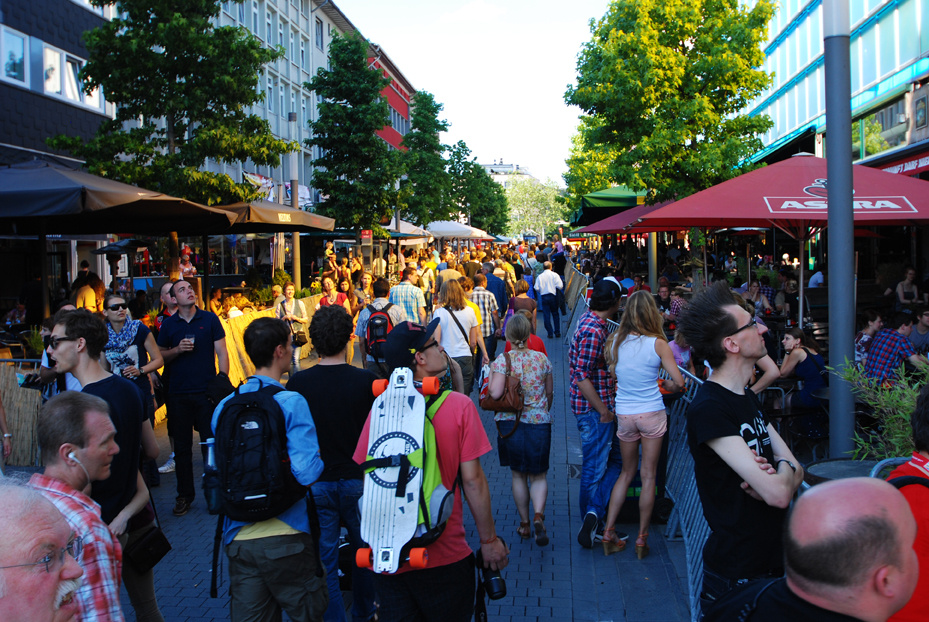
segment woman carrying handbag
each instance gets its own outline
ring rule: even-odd
[[[295,285],[292,281],[284,284],[284,293],[285,299],[278,305],[277,312],[278,317],[288,322],[292,330],[294,347],[292,364],[294,371],[298,371],[302,347],[307,341],[305,327],[309,322],[303,301],[295,298]]]
[[[482,399],[481,406],[490,411],[499,407],[515,409],[496,412],[495,419],[498,429],[498,449],[501,465],[511,469],[513,495],[520,518],[520,526],[517,532],[521,539],[528,539],[534,531],[537,546],[545,546],[550,541],[543,521],[547,494],[547,478],[551,440],[551,407],[553,399],[553,384],[552,367],[547,357],[539,352],[528,349],[527,343],[531,334],[531,322],[523,314],[516,314],[506,323],[505,336],[512,347],[511,351],[500,355],[491,366],[492,375],[489,384],[489,400]],[[532,529],[529,520],[529,509],[530,499],[534,510]],[[522,404],[520,409],[519,396],[513,393],[521,391]]]

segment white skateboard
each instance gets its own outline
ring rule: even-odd
[[[375,402],[372,407],[369,427],[368,460],[376,460],[380,463],[365,474],[361,512],[361,539],[371,548],[359,548],[356,554],[356,563],[361,567],[367,567],[378,573],[395,573],[408,556],[411,566],[418,568],[426,567],[428,556],[425,548],[404,549],[416,535],[423,470],[410,464],[409,455],[418,450],[422,452],[426,407],[424,396],[414,387],[413,372],[407,368],[397,368],[388,380],[379,380],[374,383]],[[438,378],[426,378],[423,383],[423,393],[433,394],[438,392]]]

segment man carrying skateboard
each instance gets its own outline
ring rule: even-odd
[[[412,569],[409,564],[402,565],[396,574],[375,574],[375,585],[380,601],[381,622],[397,620],[469,620],[473,617],[475,587],[474,556],[464,534],[462,498],[456,492],[453,511],[441,536],[428,547],[428,566],[423,569]],[[496,534],[488,485],[479,457],[492,450],[473,402],[463,394],[450,391],[433,418],[442,483],[451,491],[455,486],[455,479],[460,474],[462,487],[478,530],[485,567],[498,570],[507,566],[509,550]],[[386,361],[389,368],[406,367],[412,369],[414,381],[421,382],[424,378],[442,373],[447,368],[441,345],[433,337],[439,321],[434,319],[427,327],[409,322],[399,324],[388,334],[385,346]],[[369,441],[370,417],[365,423],[353,459],[360,464],[366,461]]]

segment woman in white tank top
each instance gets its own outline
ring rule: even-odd
[[[642,482],[641,495],[639,500],[640,526],[636,546],[636,554],[640,560],[647,555],[649,548],[647,543],[648,529],[654,503],[658,461],[663,437],[667,430],[667,418],[658,381],[659,368],[664,367],[672,379],[663,381],[663,388],[670,393],[680,391],[684,386],[684,381],[662,330],[662,319],[654,300],[648,292],[638,291],[629,298],[618,329],[606,342],[604,350],[610,372],[616,377],[617,387],[614,409],[617,419],[617,431],[622,453],[622,470],[611,492],[603,538],[604,553],[609,555],[623,550],[626,544],[615,536],[614,526],[639,463],[639,448],[641,443],[642,456],[640,472]]]

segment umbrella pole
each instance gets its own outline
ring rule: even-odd
[[[40,266],[40,271],[42,298],[43,318],[50,316],[50,296],[48,278],[49,280],[47,254],[47,243],[45,231],[45,223],[43,219],[41,226],[41,231],[38,237]]]
[[[201,246],[203,257],[202,298],[204,302],[204,306],[208,306],[211,297],[210,280],[210,272],[211,268],[210,263],[210,253],[208,244],[209,240],[207,234],[201,234]]]
[[[799,277],[799,301],[798,318],[799,328],[803,329],[804,301],[804,286],[803,271],[804,239],[800,238],[799,258],[800,262]]]

